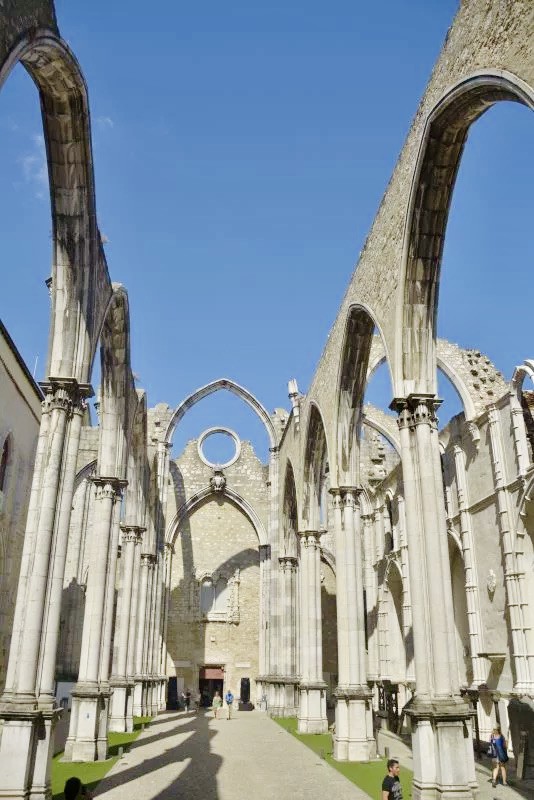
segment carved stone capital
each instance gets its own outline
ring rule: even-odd
[[[279,563],[281,568],[283,572],[295,572],[297,568],[298,564],[298,558],[291,556],[280,556],[279,559]]]
[[[123,480],[116,477],[94,476],[90,479],[95,486],[95,496],[96,500],[108,499],[114,502],[121,499],[124,490],[128,484],[127,480]]]
[[[153,568],[156,562],[156,558],[153,554],[145,553],[141,553],[141,567]]]
[[[48,381],[39,383],[45,396],[42,406],[44,413],[55,410],[59,410],[64,412],[71,416],[75,414],[81,415],[85,412],[87,405],[87,399],[95,394],[90,384],[81,384],[74,378],[56,378],[50,377]]]
[[[432,394],[412,394],[405,398],[395,398],[390,405],[391,409],[397,412],[398,416],[397,424],[400,430],[407,428],[414,429],[416,426],[426,424],[433,428],[437,428],[437,420],[436,411],[443,401]]]
[[[300,537],[302,545],[307,548],[313,549],[316,548],[320,548],[320,543],[321,531],[314,531],[306,530],[298,532],[298,536]]]
[[[123,535],[121,540],[125,543],[128,542],[132,542],[135,544],[142,542],[143,534],[146,530],[145,527],[133,525],[127,525],[121,524],[120,527]]]

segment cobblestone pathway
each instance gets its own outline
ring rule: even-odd
[[[96,795],[100,800],[216,800],[326,800],[331,796],[339,800],[369,800],[369,796],[356,787],[263,714],[254,712],[240,712],[231,721],[214,719],[203,714],[170,713],[161,715],[141,735],[130,752],[119,762],[99,785]]]

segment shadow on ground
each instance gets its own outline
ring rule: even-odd
[[[155,757],[150,757],[133,766],[108,775],[101,781],[94,793],[95,797],[104,796],[111,790],[172,764],[176,764],[178,773],[178,766],[189,759],[188,764],[167,787],[146,799],[154,800],[179,800],[191,797],[191,787],[194,786],[194,796],[206,800],[218,800],[216,776],[220,768],[222,759],[211,752],[210,741],[219,732],[209,727],[210,714],[202,713],[190,713],[187,723],[179,725],[180,733],[188,736],[183,742],[176,746],[167,748]],[[138,751],[157,740],[162,741],[176,734],[176,728],[149,736],[135,742],[130,751]],[[158,718],[158,724],[184,721],[184,714],[167,713]],[[88,787],[93,791],[95,787]]]

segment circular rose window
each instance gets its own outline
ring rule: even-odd
[[[213,427],[204,431],[198,439],[198,454],[203,463],[213,468],[222,469],[227,468],[237,461],[240,455],[241,443],[237,434],[230,429],[223,427]],[[204,450],[205,441],[210,437],[214,437],[221,434],[230,439],[233,444],[234,451],[232,456],[223,463],[213,461],[208,458]]]

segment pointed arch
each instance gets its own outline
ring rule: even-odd
[[[165,442],[170,444],[175,428],[188,410],[202,399],[220,390],[226,390],[242,399],[257,415],[265,427],[269,438],[270,448],[277,446],[278,438],[272,421],[266,409],[252,393],[229,378],[222,378],[213,381],[201,387],[187,397],[177,406],[169,423],[165,435]]]
[[[338,382],[337,434],[336,438],[337,456],[337,481],[339,485],[360,485],[359,445],[361,429],[363,402],[366,386],[369,378],[368,371],[375,330],[378,329],[384,355],[389,364],[385,342],[375,316],[370,308],[363,304],[355,304],[348,309]]]
[[[221,497],[220,493],[214,490],[210,484],[194,494],[181,505],[167,527],[165,538],[166,543],[173,545],[182,521],[194,511],[201,504],[212,495],[214,497]],[[258,538],[259,546],[268,544],[268,539],[265,527],[254,509],[246,499],[226,485],[224,492],[223,497],[228,500],[247,517],[254,528]]]
[[[100,432],[98,462],[99,475],[124,478],[127,470],[127,452],[130,435],[131,417],[137,403],[130,362],[130,328],[128,294],[121,284],[113,284],[113,292],[107,307],[100,334],[101,376],[100,419]],[[131,408],[133,399],[136,405]]]
[[[98,308],[109,294],[109,279],[96,222],[94,179],[87,87],[77,60],[57,32],[53,10],[49,13],[41,9],[40,14],[45,27],[22,32],[0,65],[0,87],[4,84],[15,65],[19,62],[30,75],[39,91],[48,168],[52,221],[52,309],[47,372],[49,376],[73,376],[81,383],[89,383],[91,355],[98,315]]]
[[[435,344],[439,280],[446,228],[455,181],[469,130],[472,124],[495,103],[504,100],[522,103],[534,109],[534,90],[515,75],[504,71],[482,71],[462,80],[448,90],[428,115],[412,183],[405,228],[398,306],[400,310],[397,327],[395,363],[400,370],[395,377],[396,387],[402,397],[413,393],[436,394],[436,359]]]
[[[297,557],[298,551],[298,544],[297,533],[299,525],[298,506],[294,473],[291,461],[288,458],[286,465],[284,482],[283,505],[283,543],[282,548],[284,556]]]
[[[323,417],[318,405],[314,401],[309,405],[305,444],[304,469],[304,494],[302,510],[303,518],[312,530],[317,530],[326,526],[323,519],[324,513],[321,504],[325,502],[327,483],[329,483],[329,468],[330,462],[326,435]]]

